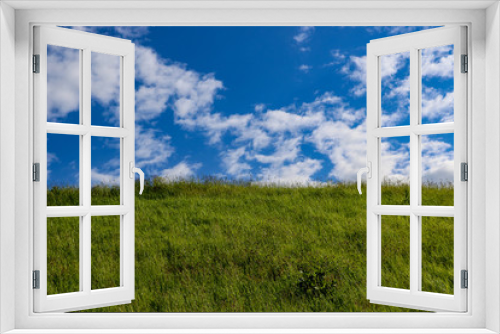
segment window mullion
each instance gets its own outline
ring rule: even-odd
[[[83,283],[83,291],[90,293],[91,289],[91,216],[89,211],[81,218],[82,224],[82,241],[80,245],[81,261],[82,270],[80,276]],[[82,146],[80,150],[80,159],[82,180],[81,185],[82,200],[81,205],[89,209],[91,205],[91,137],[90,132],[81,136]],[[83,62],[81,79],[82,77],[82,124],[87,127],[91,127],[91,51],[87,47],[83,52],[82,62]]]
[[[412,130],[410,134],[410,204],[411,208],[410,219],[410,291],[414,293],[418,292],[419,288],[421,266],[420,265],[421,248],[420,245],[420,228],[419,224],[420,218],[413,210],[419,203],[419,175],[418,171],[419,161],[419,137],[414,131],[418,123],[419,85],[419,50],[413,47],[410,51],[410,126]]]

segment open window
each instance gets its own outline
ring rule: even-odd
[[[135,183],[134,150],[134,44],[129,41],[68,29],[42,26],[35,27],[33,67],[34,77],[34,163],[34,212],[34,312],[42,312],[79,310],[111,305],[129,303],[134,297],[134,187]],[[65,176],[76,180],[69,193],[60,195],[71,197],[63,205],[56,199],[47,197],[47,185],[55,179],[66,183],[62,175],[52,175],[48,166],[56,159],[60,159],[52,153],[48,154],[48,145],[53,150],[59,147],[71,148],[73,155],[69,160],[59,161],[71,169]],[[99,172],[99,165],[113,165],[114,172],[107,178],[113,178],[116,192],[106,198],[92,187],[104,178]],[[64,271],[69,283],[54,285],[50,276],[54,270]],[[63,240],[60,247],[48,254],[48,245],[55,240]],[[95,150],[107,150],[107,161],[96,159]],[[102,101],[102,91],[111,91],[114,101]],[[97,224],[103,224],[107,227],[98,229],[103,235],[93,233]]]
[[[467,240],[467,194],[466,169],[467,157],[466,116],[466,74],[467,70],[466,53],[466,27],[444,27],[371,41],[367,47],[367,265],[367,298],[373,303],[427,310],[466,312]],[[444,263],[450,269],[450,279],[453,283],[453,291],[442,291],[437,287],[428,285],[430,272]],[[448,182],[453,193],[439,194],[444,189],[429,174],[439,175],[439,170],[449,166],[452,177]],[[449,90],[440,96],[446,96],[451,107],[445,112],[437,103],[429,103],[434,92],[445,87]],[[387,198],[384,188],[392,182],[407,194],[400,199]],[[447,256],[436,256],[436,244],[444,242],[453,245],[453,251]],[[453,224],[453,234],[446,236],[440,234],[440,224]],[[396,154],[407,158],[405,163],[388,168]],[[448,54],[437,64],[429,60],[434,54]],[[435,181],[430,189],[435,192],[429,195],[429,187],[424,187],[430,181]],[[427,169],[429,159],[433,159],[434,170]],[[408,263],[403,263],[407,256],[401,256],[405,252],[410,255]],[[400,66],[395,69],[395,59],[399,59]],[[400,77],[393,75],[396,71],[404,72]],[[440,150],[436,143],[448,147]],[[388,263],[400,263],[396,268]],[[444,154],[449,159],[440,159]],[[398,93],[399,99],[392,99]]]

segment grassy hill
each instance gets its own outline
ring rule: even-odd
[[[96,309],[91,312],[347,312],[412,311],[405,309],[371,304],[366,298],[366,221],[365,196],[358,195],[355,185],[342,183],[320,188],[309,187],[295,188],[257,186],[248,184],[214,181],[165,183],[158,179],[148,181],[143,196],[136,196],[136,294],[132,304]],[[427,291],[453,293],[453,221],[448,218],[427,218],[422,224],[423,260],[423,289]],[[48,224],[49,293],[78,291],[78,218],[50,218]],[[119,219],[115,217],[100,217],[92,219],[92,288],[119,286]],[[383,267],[382,281],[385,286],[409,287],[409,225],[407,217],[384,217],[382,221]],[[70,187],[53,187],[48,193],[49,206],[78,202],[78,190]],[[435,205],[453,205],[453,188],[427,185],[425,198]],[[95,187],[92,192],[93,204],[116,204],[120,190],[112,187]],[[382,194],[394,204],[408,204],[408,186],[385,186]]]

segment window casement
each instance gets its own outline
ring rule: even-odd
[[[62,312],[128,303],[134,298],[134,210],[135,160],[134,69],[135,60],[134,45],[131,41],[62,28],[39,26],[34,28],[34,61],[33,65],[34,79],[34,162],[39,166],[34,189],[34,276],[38,279],[33,289],[34,301],[34,312]],[[78,223],[79,244],[79,288],[75,291],[49,294],[47,282],[47,262],[48,222],[52,219],[52,224],[59,225],[61,217],[74,217]],[[51,46],[76,52],[78,61],[75,62],[79,93],[79,119],[73,124],[58,122],[48,122],[48,94],[57,94],[57,92],[48,90],[48,50]],[[74,148],[79,154],[79,204],[72,206],[47,205],[47,183],[48,177],[47,160],[47,137],[54,134],[60,135],[58,140],[70,142],[73,137],[80,145]],[[96,54],[112,55],[119,58],[119,126],[96,126],[91,118],[92,114],[91,94],[92,58]],[[114,215],[119,222],[119,241],[120,247],[119,284],[113,287],[97,289],[92,286],[92,224],[98,224],[103,221],[95,218]],[[119,173],[120,199],[118,205],[96,205],[91,193],[92,182],[91,177],[92,141],[100,138],[119,140]]]
[[[467,270],[467,184],[461,175],[462,165],[467,163],[467,128],[466,124],[467,94],[467,77],[464,60],[467,54],[465,27],[456,26],[439,28],[371,41],[367,47],[367,252],[367,298],[373,303],[436,311],[450,311],[463,312],[467,310],[467,290],[461,281]],[[450,217],[453,221],[453,294],[429,292],[422,289],[423,268],[422,263],[422,232],[423,220],[428,217]],[[453,50],[451,74],[453,79],[453,118],[440,123],[428,121],[423,113],[424,73],[423,51],[438,47],[447,47]],[[423,201],[423,168],[424,152],[423,147],[428,136],[450,134],[454,148],[453,176],[454,192],[453,206],[441,206]],[[384,256],[390,256],[382,252],[385,217],[398,216],[406,217],[409,224],[409,284],[406,288],[385,286],[382,278],[384,273]],[[384,56],[404,56],[409,57],[409,119],[395,124],[387,123],[384,107],[382,83],[384,71],[382,67]],[[400,140],[401,145],[409,145],[409,160],[407,168],[409,172],[409,205],[393,205],[383,199],[384,169],[384,149],[387,140]],[[439,111],[431,108],[427,112],[435,114]],[[397,112],[408,113],[403,106]]]

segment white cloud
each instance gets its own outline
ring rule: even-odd
[[[302,52],[307,52],[311,50],[311,48],[309,47],[301,47],[298,49]]]
[[[92,168],[91,171],[91,179],[92,185],[119,185],[120,183],[120,179],[119,170],[111,172],[104,172],[100,170],[97,168]]]
[[[251,125],[241,131],[237,134],[237,138],[235,139],[235,143],[239,143],[247,141],[251,141],[253,149],[257,150],[262,149],[270,145],[272,139],[270,134],[264,129],[263,129],[258,125]]]
[[[234,177],[238,178],[242,178],[246,177],[251,169],[251,167],[248,163],[244,162],[240,162],[241,158],[243,158],[246,154],[245,146],[240,148],[229,150],[221,155],[222,156],[222,160],[228,174]]]
[[[201,163],[191,164],[185,162],[181,162],[173,167],[168,169],[164,169],[161,174],[163,178],[169,181],[175,181],[177,180],[188,179],[195,176],[195,171],[202,167]]]
[[[170,144],[170,137],[161,133],[157,130],[151,128],[145,129],[141,126],[137,125],[136,128],[136,136],[135,141],[136,147],[135,151],[136,159],[136,165],[141,168],[148,168],[151,174],[158,171],[153,168],[167,162],[168,158],[174,153],[174,150]]]
[[[393,183],[409,183],[409,143],[403,143],[393,140],[383,140],[381,144],[381,174],[382,182]]]
[[[266,107],[266,105],[262,103],[261,104],[257,104],[254,106],[254,110],[257,112],[263,112]]]
[[[348,62],[341,68],[340,72],[347,76],[347,77],[352,83],[352,87],[350,90],[351,93],[356,96],[363,96],[366,92],[366,56],[350,56]]]
[[[287,186],[299,186],[316,185],[317,182],[312,179],[312,176],[320,170],[322,166],[321,161],[309,158],[307,158],[302,161],[299,161],[292,164],[284,165],[277,167],[264,168],[259,175],[260,181],[256,184]]]
[[[91,84],[92,100],[107,108],[108,112],[104,116],[116,123],[119,122],[120,85],[120,57],[113,55],[109,55],[100,53],[92,52],[91,59]]]
[[[300,44],[305,42],[305,41],[309,39],[313,32],[314,32],[315,28],[311,26],[301,26],[303,27],[299,27],[299,31],[298,34],[293,37],[296,42],[296,43]]]
[[[453,72],[454,63],[453,46],[439,46],[441,47],[427,48],[422,50],[421,60],[422,62],[422,77],[433,77],[452,78],[454,73]]]
[[[292,113],[281,110],[268,110],[263,116],[260,125],[269,132],[296,132],[305,129],[314,128],[324,121],[324,116],[322,113],[306,112],[302,115]]]
[[[211,144],[219,142],[222,135],[229,131],[238,131],[247,125],[253,116],[249,114],[245,115],[234,114],[227,116],[213,112],[213,105],[219,91],[224,88],[222,82],[216,79],[213,74],[203,74],[187,69],[185,65],[175,63],[170,64],[159,56],[156,52],[149,48],[138,46],[137,51],[136,72],[138,79],[144,83],[137,93],[137,120],[150,120],[156,118],[170,107],[174,112],[174,121],[189,130],[204,130]]]
[[[409,64],[409,52],[403,52],[399,53],[384,55],[380,57],[380,63],[381,63],[380,67],[381,75],[382,79],[387,78],[386,77],[395,75],[396,73]],[[408,73],[409,75],[409,68]]]
[[[148,47],[138,46],[136,49],[136,77],[143,82],[143,86],[138,90],[137,105],[137,118],[141,120],[148,120],[156,117],[165,111],[168,101],[172,99],[171,107],[173,108],[175,115],[177,121],[193,121],[201,113],[205,114],[209,113],[215,99],[217,92],[223,88],[222,82],[215,79],[212,74],[202,75],[194,71],[185,69],[185,65],[176,63],[170,64],[159,56],[155,51]],[[150,101],[154,97],[155,102]]]
[[[437,140],[429,139],[429,136],[422,136],[422,182],[446,183],[453,182],[454,176],[454,154],[452,145],[440,139]]]
[[[345,62],[346,58],[346,57],[341,51],[337,49],[334,49],[330,51],[330,53],[333,59],[332,60],[332,61],[324,65],[325,67],[334,66]]]
[[[70,113],[79,111],[80,74],[79,73],[79,50],[55,46],[49,46],[47,51],[47,109],[49,121],[60,121],[67,117]]]
[[[59,161],[59,159],[56,154],[51,152],[47,152],[47,164],[48,166],[53,163]]]
[[[306,114],[314,115],[318,122],[314,125],[321,124],[323,120],[327,118],[333,120],[339,120],[344,122],[349,125],[352,125],[360,121],[365,118],[365,109],[355,109],[350,107],[340,97],[335,95],[331,92],[327,92],[318,97],[312,102],[302,104],[301,110],[305,110]]]
[[[291,162],[296,160],[300,151],[300,145],[302,141],[302,136],[286,139],[281,138],[275,142],[276,151],[272,154],[254,154],[251,158],[261,163],[266,164],[271,164],[277,166],[284,164],[286,162]]]
[[[306,139],[310,142],[314,144],[319,152],[327,156],[334,165],[332,169],[329,174],[339,180],[346,181],[354,181],[358,170],[366,165],[366,127],[364,121],[359,125],[352,127],[341,121],[329,121],[324,123],[312,132],[312,134]]]
[[[123,38],[139,38],[144,36],[148,34],[149,32],[149,27],[141,26],[117,26],[113,28],[115,29],[115,31],[120,34]]]
[[[312,66],[304,64],[303,64],[299,66],[299,70],[303,72],[308,73],[312,68]]]
[[[454,99],[453,92],[448,92],[443,95],[437,90],[433,88],[424,88],[422,95],[422,117],[426,118],[430,121],[435,122],[453,122],[454,103]]]

